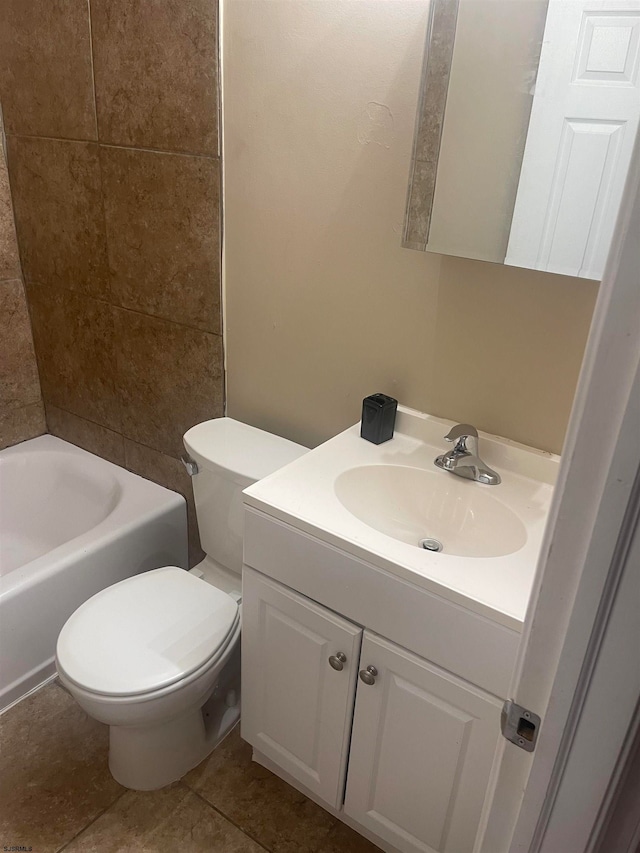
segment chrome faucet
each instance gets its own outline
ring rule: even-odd
[[[478,451],[478,431],[470,424],[460,424],[453,427],[445,437],[446,441],[455,442],[453,449],[446,453],[438,456],[434,461],[435,466],[459,476],[489,485],[498,485],[501,481],[500,475],[489,467],[480,459]]]

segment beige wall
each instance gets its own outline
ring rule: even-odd
[[[595,283],[400,249],[400,243],[427,9],[422,2],[313,2],[273,0],[226,0],[224,7],[225,206],[227,394],[229,414],[313,446],[359,419],[362,396],[379,390],[396,396],[402,403],[439,415],[474,422],[478,427],[552,451],[560,451],[597,289]]]

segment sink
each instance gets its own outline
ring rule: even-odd
[[[358,423],[245,490],[244,499],[248,509],[265,515],[358,560],[368,570],[393,576],[519,632],[524,621],[560,458],[486,433],[480,433],[480,456],[503,479],[499,485],[484,485],[436,468],[433,460],[448,447],[444,440],[454,423],[398,405],[394,437],[378,446],[361,438]]]
[[[381,533],[415,547],[460,557],[499,557],[514,553],[527,543],[527,530],[520,518],[508,507],[486,492],[488,487],[441,472],[400,465],[368,465],[351,468],[338,475],[334,486],[336,495],[345,508],[358,519]]]

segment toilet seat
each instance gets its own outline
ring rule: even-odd
[[[211,667],[224,655],[232,638],[237,634],[240,617],[238,605],[229,595],[176,567],[164,567],[129,578],[102,591],[84,603],[68,620],[59,636],[56,654],[58,665],[68,679],[84,691],[98,696],[131,698],[168,692],[172,686],[184,685]]]
[[[173,698],[179,694],[186,695],[194,688],[197,692],[201,685],[207,681],[210,672],[219,670],[232,653],[235,646],[239,640],[241,631],[241,620],[239,619],[235,628],[230,634],[224,646],[214,658],[206,661],[201,667],[184,678],[167,686],[137,694],[120,695],[95,692],[72,680],[57,660],[57,666],[60,680],[73,694],[79,701],[82,697],[96,708],[98,704],[102,710],[111,709],[141,708],[153,703],[157,705]]]

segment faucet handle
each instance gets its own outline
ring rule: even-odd
[[[453,453],[463,454],[468,453],[474,456],[478,456],[478,433],[475,427],[469,424],[458,424],[451,429],[449,433],[445,436],[445,440],[449,442],[455,442]]]
[[[458,424],[451,429],[448,434],[444,437],[446,441],[453,442],[470,437],[478,438],[478,433],[475,427],[469,424]]]

